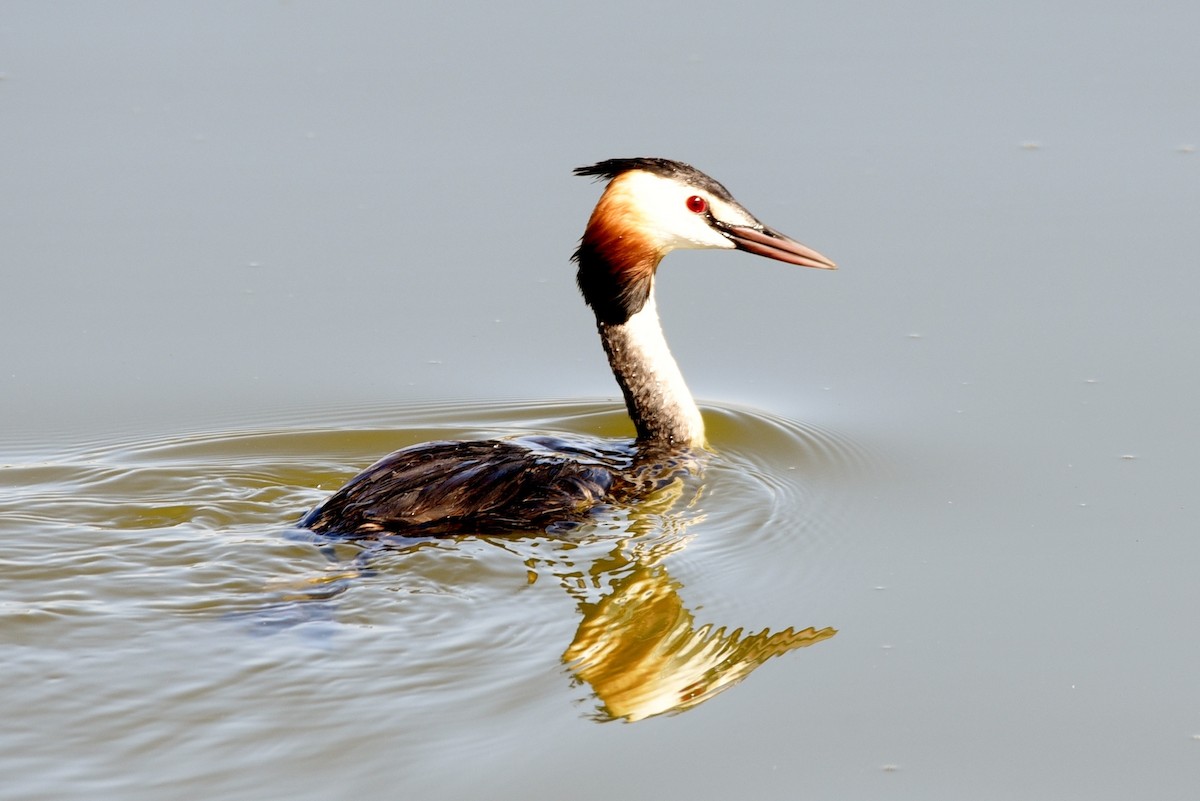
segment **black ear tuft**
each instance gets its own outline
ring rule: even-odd
[[[573,171],[576,176],[594,176],[609,179],[614,178],[622,173],[633,170],[642,170],[670,177],[675,175],[682,170],[694,170],[689,165],[661,158],[641,157],[632,158],[618,158],[605,160],[589,166],[578,167]]]
[[[578,176],[593,176],[610,180],[628,171],[641,170],[686,183],[708,192],[728,202],[733,202],[733,198],[725,187],[704,173],[685,163],[668,159],[647,157],[609,159],[592,165],[575,168],[573,172]]]

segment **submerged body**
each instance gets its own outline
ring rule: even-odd
[[[585,520],[599,503],[628,503],[695,469],[696,463],[689,450],[670,452],[644,448],[628,443],[540,436],[473,441],[438,441],[422,443],[396,451],[362,472],[302,519],[299,526],[319,532],[339,533],[365,537],[387,534],[425,536],[543,531],[557,525]]]
[[[355,477],[351,482],[303,519],[301,526],[319,531],[332,530],[363,535],[382,532],[428,535],[521,528],[544,528],[562,520],[575,519],[611,494],[615,478],[628,466],[628,459],[603,460],[548,439],[538,440],[439,441],[420,444],[395,452]]]
[[[578,287],[596,316],[598,332],[638,434],[635,443],[602,443],[546,437],[420,444],[397,451],[364,471],[303,518],[299,525],[317,532],[362,536],[390,533],[412,536],[545,530],[556,523],[583,519],[598,503],[629,503],[689,470],[705,443],[703,420],[662,335],[654,294],[654,276],[660,260],[674,248],[738,249],[800,266],[834,269],[833,262],[757,221],[719,183],[688,165],[663,159],[612,159],[574,172],[609,179],[575,254]]]

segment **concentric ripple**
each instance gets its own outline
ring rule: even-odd
[[[44,532],[47,528],[147,532],[170,530],[229,537],[268,537],[289,526],[314,504],[368,464],[392,450],[425,440],[555,433],[612,438],[630,437],[633,430],[621,407],[610,402],[512,403],[503,404],[426,404],[405,408],[369,407],[309,417],[302,426],[247,428],[128,441],[88,443],[53,453],[36,453],[3,467],[0,488],[0,525],[11,534]],[[734,558],[734,551],[751,547],[775,548],[800,538],[810,550],[829,547],[846,489],[870,469],[870,460],[860,446],[832,432],[739,407],[705,407],[712,451],[701,474],[672,498],[659,497],[638,510],[607,510],[586,533],[601,540],[631,536],[644,539],[705,536],[691,546],[691,558],[709,559],[708,570]],[[584,535],[572,547],[583,547]]]
[[[52,664],[71,652],[114,642],[143,642],[144,633],[194,630],[202,640],[214,624],[266,633],[305,632],[308,643],[351,637],[357,650],[338,670],[382,691],[394,689],[398,715],[445,722],[475,720],[486,711],[543,703],[580,681],[590,685],[598,719],[639,718],[687,707],[686,699],[704,699],[742,680],[762,659],[829,638],[837,621],[784,619],[769,631],[745,612],[752,607],[756,581],[793,589],[813,577],[823,554],[843,541],[836,521],[872,465],[862,449],[834,433],[746,409],[706,406],[712,451],[701,459],[702,469],[629,508],[602,508],[588,524],[535,536],[396,541],[368,545],[328,541],[291,528],[304,512],[382,454],[423,440],[544,434],[629,439],[633,429],[619,404],[607,402],[453,404],[345,409],[274,425],[52,447],[27,447],[0,467],[0,560],[6,575],[0,591],[0,635],[13,647],[28,649],[29,665]],[[629,652],[623,616],[645,605],[640,615],[668,614],[677,680],[637,699],[613,688],[628,668],[609,656]],[[657,663],[642,666],[654,676],[667,676]],[[175,641],[181,659],[190,647],[186,638]],[[253,697],[255,677],[238,692]],[[214,674],[208,693],[228,679]],[[197,715],[225,714],[199,705]],[[382,671],[382,665],[404,665],[403,671]],[[119,674],[119,649],[110,668]],[[564,663],[575,678],[563,681]],[[703,604],[688,607],[694,592]]]

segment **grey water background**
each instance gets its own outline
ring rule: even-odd
[[[612,398],[615,392],[567,260],[599,190],[569,170],[611,156],[661,154],[710,172],[762,219],[837,260],[842,270],[824,275],[726,253],[674,253],[660,271],[660,304],[668,337],[695,394],[707,403],[743,405],[830,430],[872,455],[874,479],[846,488],[832,536],[804,556],[805,569],[789,577],[777,549],[749,547],[714,566],[693,557],[690,588],[761,593],[761,626],[800,622],[772,617],[800,598],[811,623],[838,627],[835,639],[768,663],[742,685],[685,714],[630,724],[595,725],[568,703],[534,702],[536,688],[469,694],[427,734],[394,735],[412,687],[370,681],[420,673],[433,686],[481,663],[472,651],[408,665],[363,633],[315,647],[379,652],[379,670],[358,686],[292,638],[246,641],[241,631],[216,626],[190,645],[171,610],[187,596],[188,573],[123,572],[123,592],[154,594],[146,619],[96,615],[87,643],[109,655],[79,662],[74,641],[34,636],[40,650],[9,665],[0,726],[1,797],[163,797],[164,789],[229,797],[458,797],[479,787],[495,798],[654,792],[664,797],[1189,798],[1200,783],[1200,643],[1194,633],[1200,563],[1195,504],[1196,306],[1200,244],[1200,11],[1192,4],[563,4],[9,3],[0,12],[0,464],[51,463],[81,447],[251,427],[351,420],[370,404]],[[37,525],[6,527],[6,654],[21,635],[22,595],[91,569],[68,554],[80,541],[40,511]],[[244,672],[196,659],[195,648],[231,650]],[[491,584],[459,613],[512,600]],[[80,493],[99,503],[97,487],[55,487],[65,510]],[[548,601],[533,606],[540,631],[558,631]],[[388,607],[381,601],[361,623],[388,631]],[[199,689],[226,680],[233,689],[214,706]],[[126,530],[113,547],[130,554],[140,541]],[[256,648],[288,650],[289,658],[269,663]],[[123,714],[120,751],[106,741]],[[214,763],[239,748],[255,757]]]

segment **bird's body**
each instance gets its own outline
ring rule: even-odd
[[[360,474],[302,519],[299,526],[318,532],[363,536],[392,533],[411,536],[544,530],[555,523],[583,519],[598,503],[629,502],[677,476],[705,444],[703,420],[662,335],[654,295],[654,276],[661,258],[675,248],[737,249],[802,266],[833,269],[832,261],[756,221],[719,183],[688,165],[663,159],[612,159],[575,172],[610,180],[590,219],[576,254],[578,286],[596,317],[599,335],[638,434],[635,443],[588,443],[549,437],[426,443],[396,451]]]

